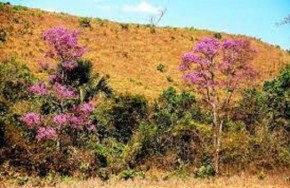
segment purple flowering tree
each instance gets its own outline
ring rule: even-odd
[[[93,95],[89,97],[81,97],[80,94],[81,88],[89,82],[89,77],[84,81],[79,81],[78,74],[85,74],[89,75],[91,73],[85,72],[88,69],[79,69],[83,64],[79,62],[86,49],[78,43],[78,32],[74,30],[71,31],[63,27],[58,27],[47,30],[43,34],[43,38],[49,46],[49,50],[45,56],[58,63],[56,68],[51,68],[50,64],[46,61],[40,64],[42,71],[48,71],[49,74],[47,82],[38,82],[30,86],[28,90],[33,97],[35,99],[42,102],[40,112],[30,112],[20,117],[20,121],[30,130],[34,130],[36,134],[35,138],[39,141],[48,140],[55,140],[60,149],[61,147],[61,136],[64,134],[71,136],[71,133],[82,132],[90,132],[95,131],[95,121],[90,117],[94,109],[94,99]],[[76,85],[74,80],[78,80]]]
[[[213,135],[213,145],[214,149],[213,160],[214,167],[217,174],[219,173],[219,155],[221,144],[221,139],[224,121],[225,117],[229,115],[232,100],[234,94],[238,93],[240,87],[248,81],[255,78],[257,74],[251,67],[251,62],[255,55],[255,50],[250,45],[249,41],[241,39],[236,39],[221,41],[211,38],[205,38],[197,43],[192,51],[185,53],[182,57],[181,62],[179,67],[182,72],[183,70],[183,79],[188,83],[194,85],[197,91],[210,109],[212,117]]]

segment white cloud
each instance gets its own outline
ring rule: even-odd
[[[145,1],[141,1],[139,4],[135,5],[124,5],[122,8],[123,11],[126,12],[133,12],[140,13],[155,14],[159,14],[160,12],[160,8],[158,7],[156,7],[152,5]]]

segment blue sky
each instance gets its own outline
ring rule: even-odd
[[[290,14],[290,0],[3,0],[0,1],[4,2],[8,1],[12,3],[51,11],[64,12],[77,15],[103,18],[120,22],[149,23],[150,16],[158,15],[160,11],[166,7],[167,11],[159,25],[164,26],[192,27],[217,31],[220,31],[237,34],[243,34],[260,38],[264,41],[274,44],[280,45],[283,49],[290,49],[290,24],[277,27],[275,24],[280,21],[285,17]]]

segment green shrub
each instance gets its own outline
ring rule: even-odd
[[[121,23],[120,25],[122,30],[129,30],[129,24],[125,23]]]
[[[17,5],[13,5],[12,8],[12,10],[16,12],[23,11],[27,11],[28,9],[28,8],[23,6]]]
[[[128,169],[129,170],[125,170],[121,172],[119,176],[121,180],[122,179],[127,180],[129,179],[133,179],[135,176],[136,175],[134,170]]]
[[[281,71],[279,76],[275,79],[271,81],[265,82],[264,87],[264,91],[266,92],[267,102],[268,111],[272,114],[270,127],[268,127],[272,130],[279,127],[283,128],[289,132],[290,134],[290,123],[289,125],[290,117],[290,66],[289,64],[286,68]]]
[[[127,143],[130,139],[133,133],[137,128],[139,123],[143,120],[147,118],[148,112],[147,103],[146,99],[142,96],[138,96],[122,95],[124,96],[119,96],[114,99],[115,103],[110,112],[110,117],[112,124],[117,131],[115,133],[116,138],[120,141]]]
[[[2,43],[6,42],[8,34],[7,35],[7,31],[2,28],[0,30],[0,44],[2,41]]]
[[[261,171],[256,174],[258,175],[256,175],[259,180],[264,180],[266,177],[266,175],[264,171]]]
[[[234,110],[234,120],[237,121],[237,120],[243,122],[246,126],[247,131],[251,134],[254,134],[256,130],[255,131],[256,127],[255,126],[259,124],[265,118],[267,111],[268,110],[266,105],[267,101],[266,97],[265,92],[259,90],[254,88],[255,89],[248,89],[242,92],[242,99],[239,101],[238,105]]]
[[[165,73],[165,66],[164,65],[160,63],[156,68],[158,71],[163,73],[164,71]]]
[[[166,76],[166,80],[171,83],[172,82],[174,81],[171,76],[167,75]]]
[[[190,119],[199,121],[202,117],[201,116],[201,110],[194,95],[193,95],[189,92],[184,91],[179,94],[177,92],[175,88],[171,87],[168,88],[168,89],[164,91],[157,101],[155,102],[154,107],[154,116],[153,116],[158,126],[165,127],[171,126],[177,123],[177,121],[188,116],[189,116]]]
[[[0,64],[0,95],[2,95],[4,99],[11,102],[15,102],[19,100],[26,99],[28,98],[27,88],[29,87],[33,80],[33,77],[28,67],[15,58],[11,58],[11,59],[5,61],[1,63]]]
[[[81,27],[87,28],[91,28],[91,18],[85,17],[81,17],[83,18],[80,18],[79,22]]]
[[[215,175],[215,171],[213,167],[210,165],[203,165],[197,169],[196,174],[195,172],[196,177],[201,178],[208,178]]]
[[[155,34],[156,32],[156,28],[153,26],[150,27],[150,32],[151,34]]]
[[[6,4],[1,2],[0,3],[0,11],[3,11],[5,8]]]
[[[223,38],[222,37],[222,34],[220,33],[214,33],[214,38],[219,39]]]

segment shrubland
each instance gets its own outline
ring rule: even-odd
[[[203,38],[194,43],[193,50],[182,55],[186,50],[180,53],[181,57],[179,69],[174,67],[181,77],[183,70],[184,88],[172,81],[168,85],[158,96],[153,98],[132,92],[114,90],[111,86],[112,75],[97,73],[94,60],[85,56],[89,51],[79,31],[62,26],[50,28],[44,31],[40,37],[46,46],[39,59],[39,63],[32,68],[24,63],[21,57],[13,56],[3,59],[0,64],[0,180],[13,179],[19,186],[31,181],[54,184],[61,179],[69,178],[82,179],[97,178],[101,181],[109,181],[114,178],[128,180],[150,178],[163,181],[176,177],[185,178],[193,176],[197,178],[208,178],[214,176],[232,176],[245,172],[253,174],[262,179],[274,172],[288,172],[290,165],[290,97],[290,66],[283,65],[278,74],[261,83],[249,83],[265,72],[259,70],[255,64],[260,52],[252,47],[257,43],[243,37],[228,39],[216,34],[212,37]],[[167,73],[172,67],[160,62],[156,65],[150,67],[159,74]],[[94,20],[86,18],[78,21],[84,29],[94,29]],[[131,25],[121,25],[122,33],[131,31]],[[1,11],[11,11],[7,5],[1,5]],[[122,55],[130,62],[130,53]],[[20,8],[12,11],[28,11]],[[171,75],[167,75],[167,80],[171,80]],[[136,85],[139,80],[132,79]]]

